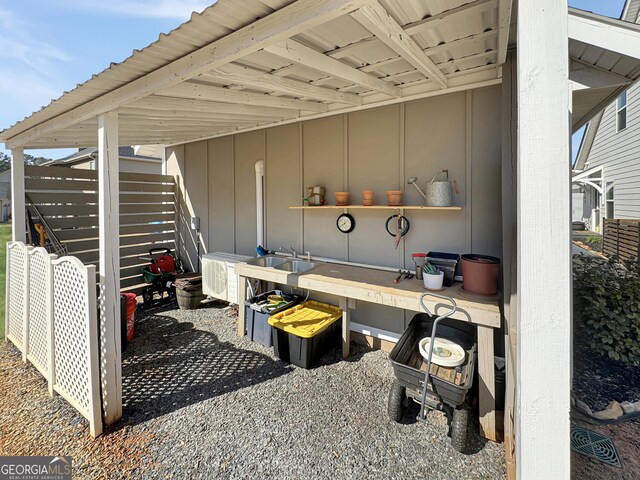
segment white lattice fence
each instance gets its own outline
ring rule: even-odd
[[[103,426],[101,403],[100,354],[95,265],[86,266],[77,258],[68,256],[57,259],[43,248],[26,247],[22,242],[9,242],[7,246],[6,337],[22,352],[24,361],[29,360],[47,379],[50,394],[59,393],[89,421],[91,436],[101,435]],[[109,364],[116,365],[118,357]]]
[[[100,397],[99,357],[96,295],[95,266],[84,266],[81,261],[74,257],[63,257],[53,261],[53,277],[54,281],[53,298],[54,326],[54,389],[61,395],[89,420],[91,433],[95,437],[102,432]]]
[[[53,396],[53,367],[54,363],[53,356],[53,269],[52,262],[58,256],[50,254],[42,247],[32,249],[28,253],[28,296],[29,300],[28,321],[28,343],[27,358],[43,375],[47,379],[50,393]]]
[[[32,249],[21,242],[8,242],[7,247],[6,272],[6,301],[5,324],[5,338],[10,341],[22,352],[23,360],[26,360],[28,345],[27,336],[28,300],[29,298],[27,293],[28,265],[29,259],[28,252]]]

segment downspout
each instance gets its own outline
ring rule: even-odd
[[[260,160],[255,163],[256,181],[256,199],[257,241],[256,245],[265,247],[264,242],[265,231],[264,226],[265,222],[264,195],[264,160]]]

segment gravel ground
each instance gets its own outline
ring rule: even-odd
[[[147,478],[364,478],[497,479],[505,477],[503,445],[486,443],[475,434],[466,455],[451,449],[444,414],[432,413],[425,424],[415,422],[416,409],[408,413],[402,425],[388,421],[385,401],[394,376],[386,354],[353,345],[354,355],[347,361],[340,361],[338,348],[323,359],[328,365],[309,370],[292,367],[274,357],[271,350],[235,336],[235,313],[214,304],[196,311],[162,310],[150,311],[136,324],[136,337],[125,353],[123,365],[124,418],[113,431],[94,442],[89,439],[86,426],[61,399],[48,399],[45,385],[33,368],[23,366],[10,347],[0,347],[0,402],[8,406],[0,414],[0,439],[0,450],[31,452],[30,442],[49,455],[52,448],[73,456],[79,478],[124,477]],[[28,388],[35,392],[34,399],[19,391]],[[60,425],[53,434],[43,423]]]

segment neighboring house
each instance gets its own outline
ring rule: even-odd
[[[11,207],[11,177],[10,170],[0,173],[0,222],[5,222],[10,219]]]
[[[161,156],[162,148],[154,146],[140,146],[136,147],[119,147],[120,165],[120,172],[126,172],[160,174],[162,173],[162,160]],[[66,157],[41,164],[44,166],[67,166],[73,168],[95,170],[98,156],[98,148],[84,148],[73,154]]]
[[[590,121],[586,128],[573,171],[573,220],[585,221],[591,230],[600,231],[603,218],[640,219],[640,83],[636,83],[616,98]],[[633,23],[640,24],[640,0],[631,0],[626,3],[621,19]]]

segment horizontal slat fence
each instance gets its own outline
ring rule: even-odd
[[[66,246],[69,254],[78,258],[85,264],[98,266],[99,253],[98,248],[99,221],[98,214],[98,171],[58,167],[25,166],[25,192],[45,219],[60,242]],[[147,263],[137,258],[148,253],[151,248],[164,247],[175,250],[175,184],[173,176],[122,172],[120,176],[120,226],[121,286],[123,290],[139,293],[143,286],[140,270]]]
[[[612,219],[605,219],[603,233],[603,253],[607,256],[617,256],[622,260],[629,260],[638,259],[640,248],[640,220]]]

